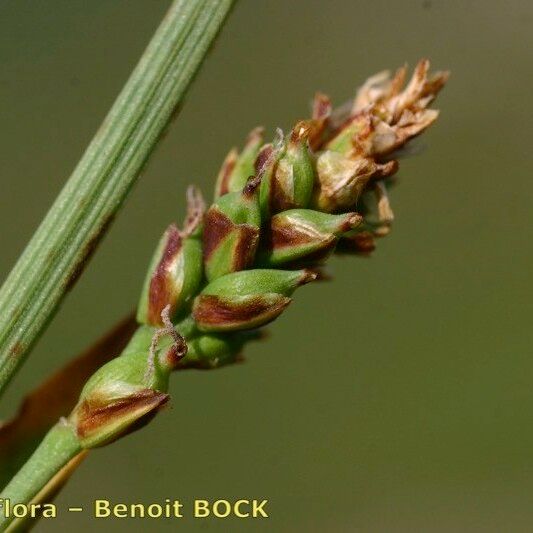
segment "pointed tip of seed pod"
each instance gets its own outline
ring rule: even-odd
[[[301,275],[299,280],[298,281],[298,285],[303,285],[311,282],[316,280],[320,276],[319,275],[316,271],[309,269],[305,269],[301,271]]]
[[[344,232],[348,231],[357,227],[363,222],[363,216],[356,212],[346,213],[346,218],[342,226],[341,231]]]
[[[332,281],[333,277],[329,271],[324,267],[314,267],[313,270],[316,274],[316,281],[319,282],[327,282]]]

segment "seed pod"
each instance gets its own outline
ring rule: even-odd
[[[171,225],[166,231],[161,240],[153,257],[150,269],[143,288],[137,314],[137,321],[152,325],[160,325],[160,319],[161,311],[170,303],[173,318],[177,317],[197,291],[202,277],[202,253],[201,240],[196,237],[183,238],[178,229],[175,225]]]
[[[258,127],[253,130],[249,134],[245,145],[240,155],[235,147],[229,152],[220,170],[216,181],[215,192],[215,199],[230,192],[237,192],[242,190],[250,176],[254,174],[254,163],[258,155],[260,146],[263,142],[263,136],[264,128]]]
[[[209,209],[206,214],[203,235],[203,253],[206,276],[209,281],[229,273],[245,269],[253,263],[259,239],[259,230],[261,222],[258,193],[259,179],[252,176],[241,192],[229,193],[219,198]]]
[[[266,235],[265,242],[260,252],[259,263],[265,266],[277,266],[285,263],[320,262],[327,258],[334,249],[340,235],[358,226],[362,222],[362,217],[356,213],[352,212],[340,215],[334,215],[306,209],[294,209],[279,213],[271,218],[269,230]]]
[[[75,428],[82,448],[92,448],[106,444],[146,424],[169,399],[167,392],[170,372],[177,367],[180,360],[187,352],[187,347],[182,337],[178,335],[168,320],[168,306],[164,315],[165,328],[156,332],[149,347],[144,346],[144,340],[119,357],[113,359],[96,371],[83,388],[80,398],[69,419]],[[161,349],[156,349],[157,342],[162,335],[170,335],[175,342]]]
[[[291,301],[289,297],[297,287],[315,279],[316,275],[309,270],[290,271],[263,269],[255,269],[229,274],[217,279],[208,285],[195,300],[193,308],[193,316],[199,329],[203,331],[232,331],[256,328],[273,320],[280,314]]]
[[[373,158],[356,155],[349,157],[337,152],[329,150],[320,154],[317,161],[318,186],[315,191],[312,205],[319,210],[330,213],[346,211],[355,207],[361,194],[365,189],[371,179],[387,176],[395,172],[398,167],[397,161],[391,161],[384,164],[377,163]]]
[[[311,122],[300,121],[296,124],[286,142],[281,138],[276,149],[273,145],[266,145],[261,151],[256,161],[256,169],[257,175],[261,176],[261,188],[260,193],[261,211],[264,221],[273,214],[289,209],[308,207],[314,186],[315,176],[308,146],[308,139],[311,129]]]
[[[239,361],[240,355],[244,344],[249,341],[259,339],[262,335],[257,331],[251,331],[249,332],[240,332],[219,334],[215,333],[208,333],[202,334],[188,342],[188,351],[187,356],[180,361],[179,368],[187,369],[191,368],[198,369],[210,369],[219,368]]]
[[[189,342],[189,350],[187,355],[180,364],[180,368],[210,369],[219,367],[234,362],[237,354],[237,348],[233,344],[231,337],[229,335],[203,334]],[[240,343],[238,350],[242,345]]]
[[[349,209],[355,205],[359,196],[376,170],[377,166],[373,159],[367,158],[349,158],[337,152],[329,150],[320,154],[317,161],[317,169],[319,185],[316,191],[313,205],[320,210],[331,213]]]
[[[161,239],[153,256],[141,294],[137,314],[137,322],[156,326],[161,325],[161,313],[166,306],[170,304],[170,316],[174,320],[186,309],[192,298],[197,292],[202,278],[202,245],[199,233],[204,207],[200,193],[193,188],[189,188],[187,195],[188,203],[188,215],[182,232],[173,224],[169,226]]]

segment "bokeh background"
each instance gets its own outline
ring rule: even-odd
[[[370,259],[345,258],[332,260],[333,282],[304,287],[282,319],[272,326],[269,341],[248,347],[246,364],[215,371],[176,374],[172,387],[173,405],[141,432],[91,454],[56,502],[62,509],[104,497],[117,502],[156,502],[168,497],[181,499],[189,506],[194,498],[269,498],[270,519],[261,521],[170,520],[95,522],[87,512],[40,523],[40,531],[166,531],[178,527],[185,531],[375,532],[530,531],[533,520],[533,385],[531,275],[531,110],[533,5],[530,1],[380,0],[241,0],[189,94],[185,106],[159,146],[107,238],[11,388],[0,413],[7,417],[27,390],[85,346],[134,306],[154,243],[169,221],[182,219],[186,184],[194,181],[209,193],[221,159],[256,124],[285,127],[307,114],[312,95],[318,88],[342,103],[369,74],[429,56],[435,68],[450,68],[453,77],[436,105],[443,111],[440,120],[421,141],[422,153],[402,161],[401,184],[391,196],[398,222]],[[5,276],[68,176],[127,77],[169,3],[165,0],[3,0],[0,4],[0,243],[0,275]]]

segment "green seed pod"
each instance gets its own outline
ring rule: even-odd
[[[397,161],[391,161],[384,164],[377,163],[371,158],[357,156],[349,157],[335,151],[329,150],[320,154],[317,160],[318,185],[313,198],[312,205],[319,210],[330,213],[341,212],[354,208],[361,194],[365,190],[371,179],[386,176],[396,171],[397,167]]]
[[[136,346],[131,346],[127,352],[104,365],[88,380],[81,393],[80,398],[69,419],[75,428],[82,448],[92,448],[106,444],[140,427],[150,420],[169,399],[167,392],[170,372],[178,366],[180,360],[187,352],[187,347],[182,337],[178,335],[168,320],[168,306],[164,312],[165,329],[155,331],[151,344],[147,348],[144,336],[137,337]],[[156,351],[156,345],[161,335],[169,335],[175,340],[172,344]]]
[[[179,368],[187,369],[191,368],[198,369],[212,369],[221,367],[239,361],[240,355],[244,344],[249,341],[256,340],[261,337],[259,331],[251,331],[249,332],[240,332],[219,334],[213,333],[208,333],[202,334],[188,342],[188,351],[187,356],[180,361]]]
[[[259,152],[260,147],[263,142],[263,136],[264,128],[258,127],[253,130],[249,134],[245,145],[240,155],[235,148],[230,151],[226,157],[217,177],[215,189],[215,199],[228,193],[241,191],[246,184],[249,177],[254,174],[254,163]]]
[[[261,188],[260,193],[261,211],[264,221],[273,214],[292,208],[304,208],[309,205],[314,187],[315,177],[313,166],[308,146],[308,139],[311,128],[311,123],[301,121],[296,124],[286,142],[280,141],[277,148],[271,145],[266,145],[259,154],[256,161],[256,174],[261,177]]]
[[[153,257],[149,273],[145,281],[138,308],[137,317],[138,322],[153,325],[160,325],[161,312],[167,305],[171,304],[171,315],[174,319],[186,308],[188,303],[197,291],[202,278],[202,245],[199,237],[188,237],[184,238],[176,226],[172,224],[166,231],[161,240]]]
[[[290,271],[263,269],[255,269],[229,274],[217,279],[208,285],[195,300],[193,308],[193,316],[199,329],[203,331],[232,331],[256,328],[273,320],[286,308],[292,299],[288,298],[297,287],[316,278],[316,274],[308,270]]]
[[[229,273],[245,269],[253,263],[259,239],[259,231],[261,220],[258,195],[259,178],[251,177],[241,192],[229,193],[219,198],[209,209],[206,214],[203,235],[203,253],[206,276],[209,281]]]
[[[270,266],[274,267],[287,263],[313,263],[325,260],[334,250],[340,235],[358,226],[362,222],[362,217],[356,213],[352,212],[340,215],[334,215],[306,209],[294,209],[273,215],[259,255],[258,262],[263,266]]]
[[[329,150],[320,154],[317,160],[317,169],[319,185],[316,191],[313,203],[317,209],[330,213],[350,209],[356,204],[359,197],[369,181],[376,171],[377,164],[370,158],[349,158],[340,153]]]
[[[203,334],[189,342],[189,350],[187,356],[181,361],[180,368],[210,369],[219,367],[234,362],[236,357],[237,351],[228,335],[207,334]]]

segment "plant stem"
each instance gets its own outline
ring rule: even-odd
[[[32,501],[70,460],[78,454],[81,450],[74,428],[65,421],[60,421],[50,430],[34,453],[2,492],[2,505],[6,507],[8,499],[12,508],[17,502],[26,504]],[[5,512],[0,512],[0,530],[4,531],[13,520],[13,516],[6,516]]]
[[[112,108],[66,184],[0,290],[0,395],[57,309],[62,299],[75,282],[128,193],[176,107],[180,102],[230,9],[234,0],[175,0]]]

